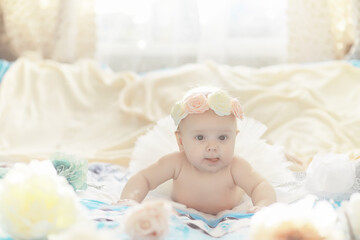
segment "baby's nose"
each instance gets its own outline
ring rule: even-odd
[[[217,147],[216,144],[212,143],[209,143],[207,147],[207,150],[208,152],[217,151]]]

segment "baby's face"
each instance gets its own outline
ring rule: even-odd
[[[184,151],[188,161],[200,171],[211,172],[215,172],[227,166],[232,161],[234,154],[235,138],[236,140],[237,130],[236,120],[233,115],[225,116],[219,116],[211,110],[209,110],[204,113],[198,114],[190,114],[184,119],[183,119],[179,125],[179,131],[177,135],[178,144],[181,151]]]

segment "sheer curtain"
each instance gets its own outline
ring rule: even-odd
[[[220,63],[235,65],[243,64],[253,66],[261,66],[285,62],[286,56],[286,43],[287,39],[286,26],[286,11],[287,7],[286,0],[274,0],[270,1],[258,0],[249,1],[245,0],[137,0],[130,1],[125,0],[97,0],[95,9],[98,33],[96,57],[99,61],[108,65],[115,70],[131,69],[142,72],[154,69],[169,68],[191,62],[202,62],[210,60]]]
[[[7,60],[14,60],[30,51],[41,57],[71,63],[81,58],[93,58],[116,71],[125,70],[144,72],[156,69],[172,68],[186,63],[203,62],[209,60],[228,65],[244,65],[257,67],[288,62],[309,62],[360,57],[360,0],[186,0],[33,0],[29,1],[19,0],[0,0],[0,57]]]

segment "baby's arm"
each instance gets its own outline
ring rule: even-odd
[[[240,187],[251,197],[254,207],[254,212],[259,208],[270,205],[276,201],[276,195],[274,190],[270,183],[265,180],[261,175],[254,170],[248,162],[244,160],[239,158],[235,158],[232,165],[231,172],[235,183]]]
[[[134,200],[140,203],[145,198],[149,191],[154,189],[161,184],[166,181],[174,177],[179,163],[178,158],[171,154],[163,157],[155,163],[144,169],[139,172],[130,178],[123,190],[121,195],[121,199],[129,199]]]

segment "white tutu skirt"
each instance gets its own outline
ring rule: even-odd
[[[235,153],[246,160],[264,177],[275,187],[281,186],[295,181],[292,171],[288,169],[289,163],[286,158],[282,147],[268,144],[261,137],[267,129],[265,125],[251,118],[246,118],[243,120],[238,120],[238,128],[240,131],[237,136],[235,148]],[[158,121],[154,127],[144,135],[137,140],[129,166],[129,170],[131,175],[154,163],[163,156],[172,152],[179,151],[176,141],[175,132],[176,128],[170,115]],[[170,198],[172,182],[168,181],[160,186],[151,193],[152,195]]]

